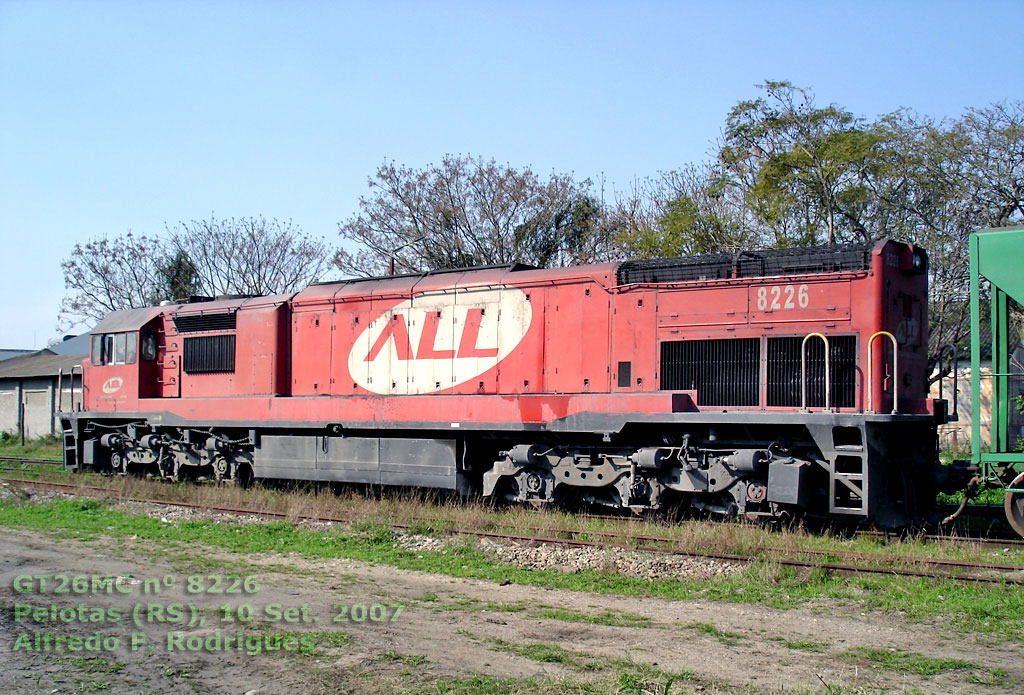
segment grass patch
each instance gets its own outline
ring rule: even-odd
[[[7,433],[0,433],[0,456],[36,458],[45,458],[57,460],[62,460],[63,454],[61,440],[59,435],[52,435],[31,439],[26,439],[25,445],[21,446],[20,437]]]
[[[380,656],[379,661],[387,663],[400,663],[408,667],[413,668],[419,667],[427,661],[427,655],[404,655],[392,649]]]
[[[673,681],[695,681],[695,675],[691,671],[669,672],[651,665],[636,662],[627,657],[623,658],[602,657],[582,652],[570,650],[548,643],[514,643],[494,638],[491,642],[491,648],[542,663],[557,663],[577,671],[588,672],[604,672],[611,671],[616,674],[614,683],[608,684],[618,693],[633,693],[668,692]]]
[[[290,638],[298,640],[298,647],[293,651],[280,650],[272,653],[287,655],[293,653],[308,657],[323,656],[325,649],[336,649],[346,647],[351,644],[351,637],[346,631],[272,631],[267,634],[268,640],[276,640],[280,639],[281,643]]]
[[[787,640],[783,639],[782,644],[787,648],[792,650],[816,653],[822,653],[826,651],[826,646],[816,642],[799,640]]]
[[[642,627],[650,625],[650,619],[645,616],[624,612],[616,612],[605,610],[599,613],[589,613],[572,609],[560,608],[544,608],[529,615],[533,617],[571,622],[584,623],[620,627]]]
[[[107,659],[97,656],[90,656],[88,657],[78,657],[61,660],[61,662],[72,666],[83,673],[94,674],[110,674],[119,673],[124,670],[125,664]]]
[[[986,672],[979,672],[968,675],[966,679],[967,682],[977,684],[995,687],[1002,687],[1008,684],[1008,674],[1006,670],[1001,668],[993,668]]]
[[[978,667],[972,662],[958,659],[940,658],[929,657],[918,653],[905,651],[897,649],[887,649],[858,647],[843,653],[847,657],[859,661],[865,661],[874,663],[886,669],[901,672],[911,673],[924,676],[935,675],[953,670],[972,669]]]
[[[730,646],[734,646],[741,640],[746,639],[743,635],[719,629],[714,624],[699,622],[691,622],[680,626],[686,629],[692,629],[714,638],[724,645]]]
[[[650,580],[589,570],[574,573],[513,567],[493,557],[469,539],[446,546],[442,551],[410,551],[399,546],[390,528],[378,523],[355,524],[350,530],[316,531],[283,522],[240,524],[193,520],[164,523],[157,519],[110,510],[104,503],[87,499],[59,500],[43,504],[29,504],[6,498],[0,501],[0,525],[35,529],[81,540],[130,537],[164,546],[202,546],[240,554],[269,553],[296,553],[314,560],[346,558],[407,569],[498,582],[505,578],[522,585],[611,594],[763,604],[780,608],[798,607],[810,600],[827,599],[850,602],[863,609],[899,611],[911,619],[940,618],[944,628],[983,633],[1015,641],[1024,629],[1024,592],[1011,585],[983,585],[915,578],[900,578],[877,576],[835,577],[823,572],[803,573],[766,561],[755,562],[741,572],[708,580]]]
[[[493,641],[493,649],[513,654],[533,661],[545,663],[558,663],[582,671],[589,671],[602,669],[602,663],[594,657],[565,649],[557,645],[548,643],[513,643],[498,639]]]
[[[482,675],[460,678],[442,678],[403,691],[408,695],[562,695],[566,693],[599,693],[603,691],[590,690],[590,684],[562,679],[540,678],[500,678]]]

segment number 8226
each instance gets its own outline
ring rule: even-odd
[[[809,303],[808,284],[802,284],[798,286],[790,285],[760,286],[757,290],[757,309],[761,311],[769,311],[799,309],[807,308]]]

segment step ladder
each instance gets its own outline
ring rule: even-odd
[[[70,396],[69,413],[76,411],[75,396],[75,384],[74,377],[76,372],[83,378],[83,398],[84,396],[84,368],[80,365],[73,365],[67,373],[62,367],[58,373],[57,396],[57,410],[62,433],[63,460],[65,469],[76,470],[79,466],[76,430],[74,422],[71,418],[65,416],[63,405],[63,385],[65,374],[70,384]],[[77,405],[77,410],[83,409],[81,400]]]

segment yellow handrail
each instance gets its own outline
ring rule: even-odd
[[[801,345],[801,410],[806,412],[806,344],[808,340],[813,337],[818,337],[822,339],[825,345],[825,411],[831,411],[830,386],[830,356],[829,343],[827,338],[823,333],[814,332],[805,336]]]
[[[880,336],[885,336],[889,337],[893,345],[893,388],[894,394],[892,414],[898,413],[898,343],[895,337],[892,333],[883,330],[877,332],[870,337],[867,345],[868,353],[868,375],[867,380],[868,384],[867,388],[868,392],[868,412],[874,413],[873,402],[873,381],[872,377],[873,355],[872,348],[874,340]]]

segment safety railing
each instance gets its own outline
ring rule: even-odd
[[[867,383],[868,401],[868,412],[875,413],[873,402],[873,395],[874,391],[873,386],[873,344],[876,338],[883,336],[887,337],[891,340],[893,347],[893,405],[892,414],[898,413],[898,385],[899,381],[898,376],[898,343],[895,337],[892,333],[883,330],[877,332],[870,337],[867,344],[868,358]]]
[[[818,337],[824,342],[825,350],[825,357],[824,361],[825,369],[825,385],[824,383],[825,394],[824,409],[826,412],[831,410],[831,389],[830,366],[830,351],[828,338],[822,333],[814,332],[805,336],[801,344],[801,411],[807,411],[806,368],[806,345],[808,340],[814,337]]]
[[[940,347],[938,357],[938,372],[939,398],[944,398],[944,393],[943,388],[945,371],[943,367],[942,358],[948,352],[952,352],[952,364],[951,362],[953,387],[952,392],[953,408],[951,413],[946,416],[947,421],[958,421],[958,351],[956,347],[953,343],[945,343]]]
[[[68,371],[67,375],[70,386],[70,409],[75,410],[75,387],[74,376],[76,372],[82,375],[84,382],[84,368],[80,365],[73,365]],[[63,407],[63,380],[65,376],[65,372],[64,368],[60,368],[58,372],[57,397],[57,412],[64,412]],[[79,404],[79,411],[81,408],[81,401]]]

